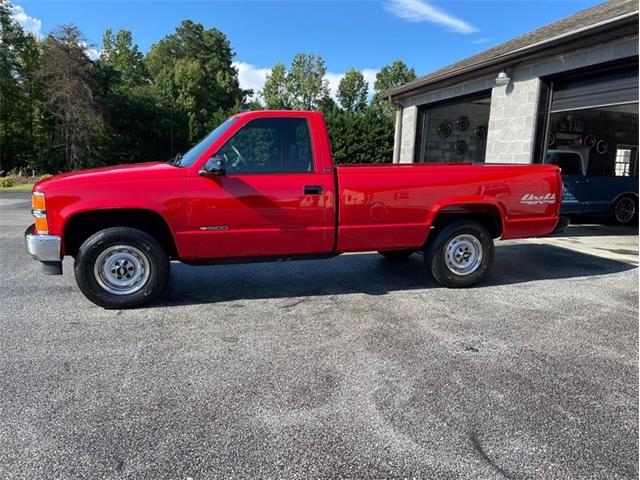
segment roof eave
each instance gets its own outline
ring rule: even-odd
[[[445,83],[454,83],[462,77],[473,75],[477,76],[486,70],[493,69],[497,66],[508,68],[526,59],[531,59],[542,56],[547,56],[557,53],[551,50],[569,44],[607,32],[617,30],[628,24],[635,26],[635,33],[638,33],[638,10],[576,30],[502,54],[485,61],[473,64],[429,78],[422,82],[418,79],[414,81],[394,88],[384,93],[381,98],[393,101],[408,97],[418,92],[423,94],[426,89],[430,90],[437,86],[439,88]],[[597,43],[597,39],[593,37],[593,43]],[[630,34],[626,32],[621,38]]]

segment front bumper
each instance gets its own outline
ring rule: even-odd
[[[50,235],[42,235],[35,233],[35,225],[32,225],[28,227],[24,234],[26,249],[29,254],[34,258],[42,262],[61,262],[61,237]]]

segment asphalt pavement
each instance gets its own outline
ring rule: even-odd
[[[373,253],[341,256],[331,260],[202,267],[173,264],[169,288],[152,307],[110,312],[87,302],[74,283],[71,259],[64,259],[64,276],[42,276],[39,265],[24,253],[22,233],[30,222],[28,194],[0,194],[0,478],[15,479],[403,478],[520,479],[638,478],[638,269],[634,264],[538,241],[497,242],[496,264],[488,282],[469,290],[442,289],[425,275],[419,254],[397,265]],[[633,228],[620,234],[637,235]]]

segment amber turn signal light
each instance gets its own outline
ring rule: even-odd
[[[44,194],[40,192],[34,192],[32,196],[32,209],[37,210],[42,210],[42,211],[46,210],[46,203]]]
[[[37,233],[42,234],[48,234],[48,223],[46,218],[35,218],[35,226]]]
[[[32,196],[32,214],[34,218],[35,222],[36,231],[41,234],[48,234],[48,224],[46,216],[46,202],[44,193],[40,192],[34,192]]]

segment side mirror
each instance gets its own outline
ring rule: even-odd
[[[213,156],[207,160],[203,167],[199,172],[199,175],[204,176],[218,176],[225,175],[226,171],[226,167],[224,158],[216,156]]]

